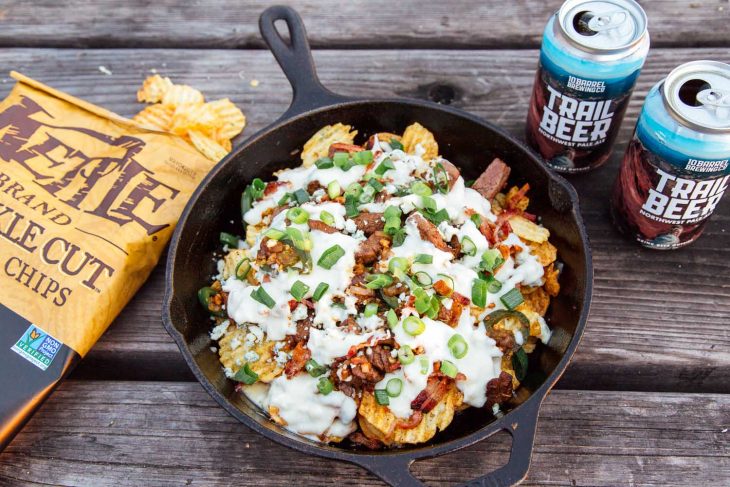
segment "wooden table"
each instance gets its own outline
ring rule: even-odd
[[[609,188],[647,89],[679,63],[700,58],[728,61],[730,6],[727,0],[667,1],[643,2],[649,16],[653,48],[637,85],[613,160],[597,172],[571,179],[578,189],[594,252],[596,274],[593,306],[588,326],[574,361],[542,408],[528,485],[730,485],[730,283],[730,203],[722,203],[699,242],[684,250],[661,253],[647,251],[617,236],[607,216]],[[221,410],[194,381],[159,319],[164,281],[162,265],[83,362],[0,457],[0,484],[125,485],[382,485],[379,480],[355,466],[304,456],[252,433]],[[202,89],[210,98],[229,97],[246,111],[249,135],[276,118],[288,106],[291,90],[269,51],[263,50],[256,19],[269,2],[224,0],[185,3],[171,0],[5,2],[0,2],[0,60],[4,71],[14,69],[126,116],[140,110],[134,95],[142,79],[155,71]],[[501,125],[518,135],[522,133],[544,23],[559,3],[530,0],[501,1],[421,2],[413,0],[360,2],[300,0],[290,2],[304,15],[322,82],[345,95],[422,97],[458,106]],[[447,485],[466,480],[507,461],[509,437],[496,436],[460,453],[414,464],[413,472],[432,485]],[[6,76],[0,89],[4,97],[12,83]]]

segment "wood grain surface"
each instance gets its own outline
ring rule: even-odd
[[[242,1],[230,0],[194,1],[161,0],[157,1],[73,0],[65,1],[44,0],[29,2],[0,2],[0,46],[107,47],[247,48],[264,46],[257,28],[258,15],[272,2],[264,0]],[[319,48],[449,48],[535,47],[539,45],[545,23],[562,2],[558,0],[486,0],[435,1],[407,0],[396,2],[388,0],[369,0],[365,2],[334,0],[291,0],[286,3],[297,9],[306,23],[311,44]],[[649,28],[653,46],[728,46],[726,27],[730,17],[730,6],[726,0],[641,0],[649,19]]]
[[[234,420],[209,397],[197,383],[161,382],[69,381],[61,387],[0,457],[0,477],[28,485],[45,485],[50,480],[57,485],[131,486],[150,485],[249,486],[332,485],[383,485],[377,478],[356,466],[331,460],[315,459],[273,443]],[[675,486],[698,485],[726,485],[730,480],[728,457],[730,453],[730,396],[707,394],[655,394],[626,392],[570,391],[554,391],[546,400],[541,411],[530,472],[524,485],[583,486],[652,485]],[[506,462],[510,446],[509,436],[502,433],[457,453],[415,463],[411,471],[431,486],[444,486],[466,481]]]
[[[631,132],[646,91],[677,64],[685,60],[723,57],[725,49],[654,49],[643,72],[623,126],[615,157],[606,167],[588,175],[571,178],[581,197],[582,208],[593,247],[596,276],[592,313],[580,348],[559,386],[567,388],[724,392],[730,392],[730,340],[725,319],[730,315],[730,285],[719,277],[730,272],[729,204],[721,205],[700,241],[675,253],[646,251],[619,236],[608,220],[608,197],[620,154]],[[44,82],[128,116],[141,107],[133,98],[138,84],[153,69],[201,89],[212,98],[227,96],[244,109],[250,123],[244,138],[277,118],[287,107],[291,90],[270,53],[263,51],[197,50],[105,50],[7,49],[0,53],[0,61]],[[531,50],[448,51],[345,51],[328,50],[314,52],[322,81],[335,91],[354,96],[405,96],[441,99],[492,121],[521,136],[538,52]],[[147,284],[83,362],[76,375],[88,378],[164,379],[187,379],[191,377],[159,319],[165,274],[159,265]],[[97,67],[104,65],[114,73],[110,76],[102,74]],[[357,69],[342,69],[342,58]],[[450,101],[442,97],[451,90],[455,94]],[[249,84],[252,78],[260,81],[256,89]],[[8,81],[1,88],[10,89]]]

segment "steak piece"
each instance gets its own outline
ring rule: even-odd
[[[420,411],[424,413],[430,412],[440,401],[447,393],[453,382],[451,378],[438,374],[433,374],[427,379],[427,384],[425,389],[421,391],[411,403],[411,408],[415,411]]]
[[[326,224],[322,221],[309,219],[307,222],[310,230],[315,230],[330,234],[337,233],[338,231],[336,228]]]
[[[376,231],[361,243],[355,254],[355,259],[356,263],[367,265],[370,265],[376,262],[380,256],[384,248],[383,241],[389,241],[388,235],[381,231]]]
[[[455,183],[460,176],[460,172],[458,168],[454,165],[448,161],[443,158],[440,162],[444,168],[445,171],[448,176],[448,185],[449,189],[452,189]]]
[[[437,227],[418,213],[413,213],[409,218],[414,219],[422,239],[430,242],[438,249],[445,252],[453,253],[453,249],[449,247],[443,239]]]
[[[357,228],[362,231],[367,237],[378,231],[382,231],[384,227],[383,213],[374,213],[364,212],[356,216],[353,220]]]
[[[486,389],[487,407],[491,407],[495,404],[501,404],[511,399],[513,394],[512,381],[512,376],[503,370],[498,377],[490,380],[487,384]]]
[[[503,189],[507,182],[510,172],[510,167],[505,164],[501,159],[495,158],[473,184],[472,189],[476,190],[486,198],[490,200]]]

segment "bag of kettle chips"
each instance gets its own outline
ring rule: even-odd
[[[0,452],[71,368],[85,355],[142,284],[158,260],[190,194],[213,164],[179,136],[142,128],[137,123],[53,89],[14,72],[10,75],[19,82],[0,106],[0,290]]]

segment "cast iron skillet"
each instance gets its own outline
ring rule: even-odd
[[[281,444],[309,454],[351,462],[364,467],[392,485],[423,485],[408,470],[414,460],[441,455],[463,448],[505,429],[514,438],[508,464],[468,484],[473,485],[511,485],[523,479],[528,471],[540,404],[566,367],[577,346],[587,319],[593,278],[589,244],[580,215],[576,192],[564,179],[548,171],[535,154],[508,133],[464,111],[424,101],[403,99],[355,99],[337,95],[324,88],[317,78],[303,23],[295,10],[277,5],[266,10],[259,21],[261,33],[292,85],[294,94],[290,107],[281,118],[244,142],[212,169],[188,202],[172,239],[167,266],[167,282],[163,313],[164,323],[198,380],[220,405],[248,427]],[[554,332],[549,344],[531,354],[528,376],[505,414],[496,418],[487,410],[470,408],[458,415],[450,426],[427,444],[379,452],[362,451],[347,445],[323,445],[299,437],[274,424],[250,401],[234,392],[233,383],[224,376],[217,355],[210,351],[210,321],[196,298],[196,290],[208,282],[216,267],[211,256],[219,245],[218,236],[221,229],[241,233],[239,199],[246,185],[256,176],[268,181],[275,170],[300,164],[295,153],[314,132],[326,124],[341,122],[355,126],[363,137],[379,131],[399,133],[416,120],[435,133],[442,155],[459,166],[465,179],[475,178],[496,155],[512,166],[512,183],[530,182],[532,207],[552,234],[564,267],[561,277],[561,294],[553,300],[547,318]],[[289,28],[290,42],[281,37],[273,22],[283,20]]]

